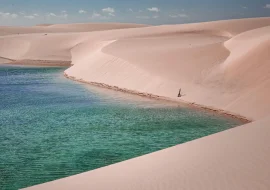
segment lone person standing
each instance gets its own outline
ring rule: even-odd
[[[181,87],[179,90],[178,97],[182,97],[181,92]]]

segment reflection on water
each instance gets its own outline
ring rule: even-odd
[[[0,189],[17,189],[38,184],[87,171],[132,158],[156,151],[182,143],[228,129],[239,124],[239,121],[184,107],[180,107],[151,99],[143,98],[114,91],[92,87],[85,88],[85,85],[65,79],[62,75],[64,68],[41,68],[0,66],[0,73],[0,167]]]

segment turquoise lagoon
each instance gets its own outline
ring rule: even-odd
[[[156,151],[235,127],[241,123],[240,121],[209,112],[163,102],[98,88],[92,87],[69,80],[63,77],[64,68],[1,66],[0,71],[0,190],[10,190],[22,188],[58,179],[98,168]]]

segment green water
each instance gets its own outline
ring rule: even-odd
[[[0,71],[0,190],[9,190],[22,188],[58,179],[105,166],[139,156],[225,130],[240,124],[240,121],[206,112],[185,107],[179,107],[148,99],[134,97],[126,94],[94,88],[88,89],[85,85],[62,78],[63,68],[40,68],[1,66]]]

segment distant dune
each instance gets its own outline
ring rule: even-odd
[[[55,62],[60,61],[71,62],[72,66],[64,72],[66,76],[73,79],[94,84],[109,86],[131,92],[183,102],[246,118],[254,122],[243,126],[148,155],[72,177],[28,189],[126,189],[186,189],[263,190],[270,190],[270,147],[270,97],[270,18],[254,18],[193,24],[153,26],[126,24],[70,24],[28,27],[0,27],[0,57],[15,60],[36,60],[35,64],[42,64],[42,60]],[[183,95],[180,99],[176,96],[181,87]]]
[[[42,27],[53,25],[51,24],[39,24],[34,26],[44,26]]]
[[[140,27],[144,27],[147,25],[138,24],[134,24],[114,23],[101,24],[99,23],[81,23],[77,24],[44,24],[38,25],[31,27],[16,27],[4,26],[0,26],[0,35],[10,35],[14,34],[16,35],[20,34],[41,33],[59,33],[78,32],[83,32],[100,31],[105,30],[120,29],[129,28]]]

